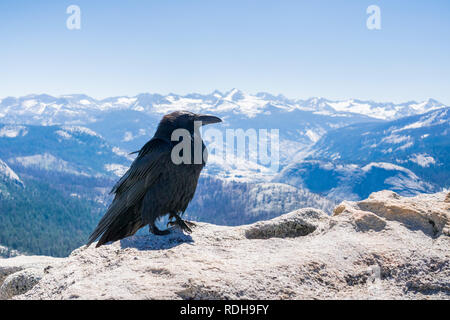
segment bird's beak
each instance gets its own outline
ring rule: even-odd
[[[212,124],[221,122],[223,121],[219,118],[215,116],[209,115],[197,115],[196,117],[196,121],[201,121],[202,123],[202,125]]]

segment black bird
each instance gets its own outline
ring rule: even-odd
[[[172,133],[177,129],[186,129],[191,142],[198,138],[201,143],[201,151],[207,151],[194,122],[201,121],[201,125],[221,122],[220,118],[214,116],[196,114],[186,111],[177,111],[166,115],[162,118],[152,139],[143,146],[129,169],[110,191],[115,194],[115,198],[89,238],[87,245],[91,244],[100,236],[96,248],[110,241],[116,241],[135,234],[142,227],[149,225],[149,231],[156,235],[167,235],[170,230],[159,230],[155,224],[157,219],[169,214],[169,225],[176,225],[186,232],[191,232],[192,223],[182,220],[180,216],[185,211],[195,192],[200,173],[206,162],[203,156],[200,161],[177,164],[172,159],[172,150],[180,142],[172,140]],[[191,160],[194,160],[195,143],[191,143]],[[183,156],[183,150],[179,156]],[[170,221],[174,217],[175,221]]]

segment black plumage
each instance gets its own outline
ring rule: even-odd
[[[98,247],[110,241],[116,241],[135,234],[141,228],[149,224],[149,231],[158,235],[169,234],[168,230],[159,230],[155,224],[157,219],[169,214],[169,220],[175,218],[174,224],[189,232],[192,224],[181,219],[180,214],[183,214],[194,195],[200,173],[206,162],[204,158],[198,163],[194,163],[194,143],[191,143],[191,163],[175,164],[172,160],[172,150],[178,142],[171,140],[172,134],[176,129],[186,129],[189,133],[189,137],[193,142],[195,136],[202,139],[193,122],[200,121],[202,125],[221,122],[219,118],[208,115],[200,115],[185,111],[177,111],[163,117],[153,138],[144,145],[129,169],[110,191],[115,194],[115,198],[91,235],[88,241],[88,246],[100,237],[96,247]],[[206,148],[201,140],[202,153]]]

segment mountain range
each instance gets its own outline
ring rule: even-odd
[[[83,126],[90,129],[105,138],[109,143],[128,152],[138,150],[153,134],[155,127],[163,114],[176,110],[189,110],[194,112],[213,113],[222,118],[225,122],[217,128],[223,132],[227,129],[279,129],[280,151],[281,166],[288,164],[296,154],[317,142],[326,132],[355,123],[391,120],[411,115],[423,113],[445,107],[441,102],[431,99],[421,102],[412,101],[398,104],[387,102],[364,101],[352,99],[341,101],[335,101],[322,98],[298,99],[290,99],[283,96],[266,93],[248,94],[236,89],[227,92],[222,93],[217,90],[209,94],[201,94],[195,93],[184,95],[171,94],[165,95],[145,93],[132,97],[113,97],[100,100],[84,95],[66,95],[58,97],[43,94],[26,96],[17,98],[9,97],[0,101],[0,123],[11,124]],[[260,173],[266,170],[260,166],[236,161],[240,166],[238,174],[234,174],[238,170],[237,165],[218,163],[219,170],[212,161],[211,166],[215,173],[220,172],[222,178],[254,177],[259,180],[268,180],[276,172]]]
[[[430,193],[448,187],[450,183],[450,108],[443,108],[420,115],[416,115],[382,123],[360,123],[337,129],[326,134],[306,152],[302,152],[302,157],[285,167],[275,180],[306,188],[311,191],[337,199],[359,199],[367,197],[371,192],[386,189],[390,189],[405,195],[413,195],[421,192]]]
[[[228,225],[238,225],[271,218],[302,207],[316,207],[330,213],[338,201],[362,199],[375,190],[390,189],[404,195],[435,191],[449,187],[449,108],[433,99],[421,102],[391,103],[355,100],[336,101],[320,98],[302,100],[266,93],[249,94],[234,89],[224,93],[176,95],[142,94],[132,97],[115,97],[99,100],[83,95],[68,95],[57,97],[46,95],[32,95],[16,98],[9,97],[0,101],[0,226],[0,244],[22,252],[64,256],[83,243],[111,200],[109,191],[113,184],[127,169],[133,159],[129,153],[140,149],[151,137],[162,115],[170,111],[184,109],[196,112],[211,113],[222,118],[224,122],[216,128],[224,134],[227,129],[279,129],[280,166],[277,171],[266,165],[236,156],[225,161],[212,154],[201,177],[196,194],[186,213],[189,219]],[[205,143],[211,147],[214,142],[205,137]]]
[[[98,114],[105,111],[122,110],[132,110],[149,114],[164,114],[174,110],[185,109],[195,112],[200,112],[204,110],[220,114],[228,113],[245,115],[246,117],[251,118],[261,114],[270,112],[271,107],[289,112],[296,110],[308,111],[316,114],[329,115],[358,114],[384,120],[390,120],[438,109],[445,105],[431,98],[421,102],[412,101],[400,103],[367,101],[352,99],[338,101],[315,97],[307,99],[290,99],[283,96],[262,92],[255,94],[249,94],[236,89],[223,93],[217,90],[209,94],[203,94],[193,93],[185,95],[170,94],[166,95],[146,93],[131,97],[126,96],[112,97],[100,100],[82,94],[55,97],[45,94],[20,97],[8,97],[0,100],[0,117],[6,121],[19,119],[34,123],[51,124],[94,121]]]

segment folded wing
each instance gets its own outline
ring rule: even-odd
[[[89,238],[87,245],[91,244],[99,237],[103,235],[97,246],[101,245],[109,241],[114,241],[135,233],[140,226],[141,218],[138,209],[141,201],[147,190],[158,178],[163,168],[164,164],[160,159],[164,157],[170,156],[171,148],[169,143],[160,139],[152,139],[141,149],[138,156],[133,162],[129,169],[110,191],[115,194],[115,198]]]

